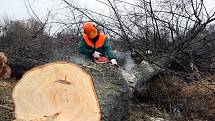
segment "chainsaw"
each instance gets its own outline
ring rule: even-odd
[[[103,63],[111,63],[111,61],[109,60],[110,59],[104,56],[102,56],[98,58],[93,58],[93,61],[98,64]]]

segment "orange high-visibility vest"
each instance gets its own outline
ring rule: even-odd
[[[83,34],[84,41],[85,41],[87,45],[92,47],[95,48],[99,48],[103,46],[107,37],[105,34],[102,33],[98,33],[100,34],[98,39],[95,44],[95,46],[93,42],[91,42],[93,41],[89,39],[86,34]]]

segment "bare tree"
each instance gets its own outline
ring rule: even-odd
[[[68,7],[74,9],[78,13],[84,15],[82,20],[87,20],[92,21],[103,27],[107,31],[110,36],[118,36],[122,40],[127,43],[129,51],[132,51],[132,53],[136,53],[135,56],[138,56],[142,59],[146,60],[152,64],[155,69],[153,73],[144,73],[145,78],[140,80],[150,80],[154,76],[161,72],[161,71],[165,70],[183,77],[185,78],[187,77],[175,72],[179,68],[185,71],[190,72],[200,69],[203,63],[202,58],[204,57],[207,61],[211,60],[214,55],[214,51],[212,51],[214,47],[212,43],[214,43],[214,37],[211,36],[212,33],[202,34],[213,21],[215,21],[215,12],[209,12],[205,6],[204,1],[200,0],[192,1],[194,0],[181,0],[174,2],[170,0],[160,1],[157,6],[152,5],[155,4],[150,0],[138,0],[134,3],[130,3],[122,0],[112,0],[102,1],[98,0],[96,1],[108,7],[111,11],[109,16],[83,8],[79,7],[70,1],[66,0],[62,0]],[[154,56],[153,57],[149,57],[146,52],[148,50],[152,51]],[[141,81],[137,85],[137,90],[143,83]],[[124,6],[128,6],[133,9],[128,9]],[[168,69],[170,65],[172,68]],[[99,20],[97,16],[100,16]],[[192,68],[195,66],[195,70]],[[210,68],[209,65],[207,71]]]

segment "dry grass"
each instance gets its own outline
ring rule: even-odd
[[[168,121],[169,117],[169,115],[164,111],[159,109],[154,105],[143,103],[134,102],[130,102],[129,106],[129,110],[127,115],[125,121]]]
[[[211,75],[200,79],[200,80],[193,81],[188,83],[184,79],[177,77],[172,76],[168,77],[161,77],[160,79],[154,80],[154,81],[150,87],[150,95],[154,101],[154,103],[167,109],[169,109],[168,113],[173,114],[174,112],[174,108],[176,107],[181,109],[182,116],[183,120],[197,120],[197,119],[202,121],[206,120],[211,121],[215,119],[215,97],[214,99],[215,93],[215,75]]]
[[[14,118],[13,111],[13,103],[11,95],[12,93],[12,89],[15,83],[16,82],[12,79],[10,80],[3,80],[5,81],[1,80],[0,83],[0,121],[10,121]]]

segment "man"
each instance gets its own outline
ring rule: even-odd
[[[113,55],[111,46],[109,44],[110,38],[109,38],[103,33],[99,32],[95,25],[94,24],[90,22],[87,22],[83,24],[84,33],[82,38],[80,42],[79,52],[85,55],[89,59],[93,59],[93,60],[102,58],[107,57],[113,65],[117,65],[117,62],[114,56]]]

